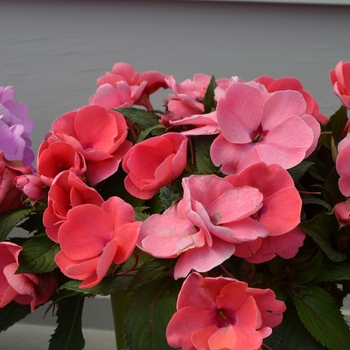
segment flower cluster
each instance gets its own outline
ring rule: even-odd
[[[184,350],[238,350],[283,349],[294,335],[301,345],[307,339],[308,344],[335,349],[343,348],[350,342],[350,332],[338,310],[348,292],[349,275],[345,272],[350,268],[350,138],[347,111],[350,107],[350,62],[340,63],[329,73],[335,94],[341,98],[342,106],[330,119],[322,114],[315,99],[297,79],[262,76],[247,82],[236,76],[219,79],[200,73],[182,82],[156,71],[137,72],[128,63],[116,63],[111,70],[97,80],[97,89],[84,106],[57,117],[38,150],[36,171],[32,170],[29,134],[33,125],[25,116],[27,111],[24,105],[13,102],[14,91],[10,88],[0,89],[0,100],[3,112],[0,125],[0,315],[16,311],[17,316],[4,325],[4,330],[47,301],[58,307],[57,322],[62,325],[70,313],[75,320],[81,316],[81,299],[93,295],[119,295],[113,307],[126,307],[124,325],[115,332],[125,334],[126,346],[135,350],[180,348]],[[170,90],[162,111],[154,110],[150,98],[160,88]],[[72,334],[59,327],[50,341],[52,349],[59,349],[63,341],[70,342]],[[28,238],[17,238],[9,235],[16,225],[28,231]],[[77,331],[72,335],[81,350],[84,345],[81,333]],[[123,305],[121,294],[129,295],[130,300]],[[291,327],[293,322],[300,333],[295,336]]]

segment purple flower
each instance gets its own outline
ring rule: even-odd
[[[0,148],[4,153],[7,160],[20,160],[30,167],[34,159],[34,153],[30,148],[32,144],[30,136],[34,126],[34,120],[27,118],[29,111],[27,106],[19,102],[14,102],[15,92],[11,86],[4,87],[0,87]]]

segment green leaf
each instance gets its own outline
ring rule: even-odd
[[[309,285],[306,289],[293,292],[292,298],[297,310],[300,319],[305,327],[315,339],[323,345],[333,350],[342,350],[347,349],[350,343],[350,330],[345,321],[339,309],[330,295],[320,287],[315,285]]]
[[[323,262],[320,267],[319,273],[317,274],[313,280],[314,283],[325,282],[330,282],[343,281],[345,280],[350,281],[350,261],[337,262],[327,261],[328,262]]]
[[[302,161],[301,163],[296,166],[292,168],[288,169],[289,174],[290,174],[295,182],[300,180],[312,165],[314,165],[314,163],[310,161]]]
[[[313,258],[310,262],[306,262],[302,263],[299,267],[293,270],[292,281],[298,284],[305,284],[311,281],[316,276],[320,269],[322,261],[323,255],[321,251],[319,250],[318,252]]]
[[[130,349],[137,350],[160,350],[172,349],[167,343],[165,335],[167,325],[170,319],[175,312],[178,293],[181,287],[181,282],[175,281],[168,276],[143,286],[135,292],[127,308],[125,319],[125,330],[127,345]]]
[[[332,245],[332,238],[334,238],[338,230],[339,225],[337,219],[332,215],[325,214],[321,214],[316,216],[310,220],[301,224],[300,228],[315,241],[324,252],[330,260],[339,262],[345,260],[347,257],[347,253],[338,249]]]
[[[116,111],[120,113],[125,117],[137,124],[144,130],[159,124],[159,117],[156,115],[147,111],[136,108],[117,108]]]
[[[214,98],[215,94],[214,91],[217,86],[215,78],[215,76],[213,75],[208,86],[203,100],[204,108],[204,113],[209,113],[216,109],[216,102]]]
[[[87,295],[85,296],[96,295],[109,295],[116,292],[126,292],[128,289],[128,287],[135,276],[133,275],[122,275],[120,276],[116,276],[112,277],[110,276],[106,277],[97,285],[91,288],[79,288],[81,281],[71,280],[62,285],[58,290],[66,290],[73,291],[77,293]]]
[[[24,318],[29,314],[30,314],[30,306],[28,305],[21,305],[13,301],[10,303],[1,309],[0,307],[0,332],[5,331],[10,327],[19,321]]]
[[[161,201],[164,210],[169,208],[170,207],[177,201],[182,198],[183,194],[183,189],[180,181],[175,181],[168,185],[161,188],[160,190],[159,197]]]
[[[152,259],[150,260],[145,262],[138,271],[137,274],[130,284],[128,288],[129,291],[136,289],[142,285],[147,283],[152,280],[156,277],[162,275],[164,275],[164,270],[166,261],[157,259]]]
[[[316,341],[305,328],[301,322],[296,311],[295,306],[291,303],[287,303],[287,310],[283,314],[283,321],[277,328],[273,328],[271,336],[266,339],[262,342],[275,350],[326,350],[326,348]],[[265,349],[264,345],[261,349]]]
[[[57,318],[57,327],[54,334],[51,336],[49,350],[80,350],[84,348],[85,342],[82,331],[82,314],[84,301],[84,297],[80,296],[76,296],[63,299],[58,303],[58,309],[56,314]]]
[[[1,214],[0,217],[0,241],[4,241],[15,226],[35,209],[31,208],[25,208],[27,209],[22,209],[14,211],[9,211]]]
[[[136,139],[135,143],[138,143],[144,141],[149,135],[158,136],[162,134],[166,131],[166,129],[163,125],[159,124],[156,125],[151,127],[150,127],[143,131],[139,133]]]
[[[328,130],[332,132],[334,139],[338,144],[347,121],[348,120],[347,115],[347,111],[346,107],[342,106],[329,118],[329,119],[325,126],[329,129]]]
[[[219,174],[220,172],[219,170],[213,163],[210,156],[210,149],[213,139],[217,136],[199,136],[195,138],[195,152],[197,171],[200,174]]]
[[[22,250],[20,253],[19,260],[20,262],[19,267],[16,273],[41,273],[53,271],[57,266],[54,260],[54,258],[60,249],[59,245],[51,240],[45,235],[38,235],[27,240],[22,246]]]

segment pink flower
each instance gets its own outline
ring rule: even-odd
[[[277,164],[267,165],[264,163],[256,163],[251,165],[238,174],[228,176],[226,179],[236,187],[251,186],[259,189],[263,196],[263,204],[260,210],[252,217],[264,226],[268,233],[266,237],[262,238],[258,238],[254,241],[248,242],[244,242],[236,247],[235,255],[254,263],[267,261],[278,255],[284,258],[290,258],[294,257],[303,243],[305,235],[300,229],[295,229],[300,222],[302,201],[292,178],[287,171]]]
[[[340,61],[333,70],[330,71],[330,79],[334,89],[334,93],[340,98],[343,104],[346,108],[350,108],[350,62],[344,62]]]
[[[170,76],[166,78],[166,82],[173,92],[168,98],[165,102],[169,111],[183,118],[198,114],[204,114],[204,106],[201,101],[204,97],[211,78],[210,76],[202,74],[197,74],[193,76],[193,80],[187,79],[181,83],[177,83],[174,78],[175,77]]]
[[[203,176],[191,176],[183,179],[182,184],[184,191],[183,199],[167,210],[161,215],[157,214],[151,216],[143,222],[139,235],[138,246],[147,252],[158,258],[170,258],[179,257],[175,267],[174,278],[185,277],[193,269],[200,272],[205,272],[217,266],[230,257],[235,252],[235,244],[247,241],[252,241],[260,237],[264,237],[268,234],[265,227],[251,217],[258,212],[262,205],[263,196],[258,189],[248,186],[236,188],[229,182],[215,175],[207,175]]]
[[[117,197],[111,197],[100,206],[92,204],[83,204],[74,207],[68,212],[66,220],[59,229],[58,238],[61,250],[55,257],[55,261],[63,273],[70,278],[81,280],[80,288],[89,288],[98,284],[107,273],[112,263],[117,264],[121,264],[129,258],[135,247],[141,222],[135,222],[134,211],[132,206],[121,199]]]
[[[338,144],[338,156],[336,160],[336,169],[340,177],[338,184],[340,192],[345,196],[348,197],[350,196],[350,161],[349,163],[350,155],[350,134],[346,134],[348,135]]]
[[[63,222],[67,220],[67,216],[70,209],[83,204],[93,204],[99,206],[103,204],[103,199],[95,189],[86,185],[86,184],[71,171],[64,171],[57,176],[52,183],[51,187],[48,194],[48,206],[43,215],[43,223],[46,229],[46,233],[51,240],[58,242],[58,232]]]
[[[166,336],[168,343],[171,347],[187,350],[205,349],[218,350],[222,349],[229,350],[258,350],[262,344],[263,339],[269,336],[274,328],[282,322],[282,314],[287,308],[282,301],[277,300],[273,290],[267,289],[249,288],[247,284],[236,279],[220,277],[214,278],[209,277],[203,278],[199,273],[191,273],[185,281],[180,291],[177,302],[177,310],[171,319],[167,327]]]
[[[268,164],[278,164],[287,169],[297,165],[315,149],[320,131],[320,125],[312,116],[305,114],[306,104],[302,94],[296,91],[278,91],[274,93],[268,93],[263,85],[252,82],[248,83],[241,83],[237,82],[228,87],[223,97],[218,101],[217,112],[217,118],[221,133],[214,141],[211,147],[211,158],[216,166],[222,165],[221,171],[226,174],[232,174],[240,171],[251,164],[262,161]]]
[[[82,176],[87,170],[85,159],[81,153],[75,150],[73,146],[66,142],[60,141],[53,135],[49,135],[41,144],[38,151],[37,162],[37,171],[44,183],[48,186],[50,186],[54,178],[62,171],[69,170],[73,172],[78,176]]]
[[[28,197],[32,205],[34,205],[37,201],[42,200],[47,198],[47,192],[45,189],[45,185],[39,175],[32,175],[28,174],[30,175],[23,175],[17,176],[14,180],[16,187]]]
[[[236,249],[234,255],[243,258],[252,263],[260,263],[268,261],[272,259],[277,255],[285,259],[291,259],[298,253],[299,249],[303,244],[305,237],[305,233],[300,229],[296,227],[290,231],[278,236],[268,236],[264,238],[259,238],[251,242],[245,242],[236,245]]]
[[[253,80],[264,85],[269,93],[284,90],[292,90],[300,92],[303,96],[306,103],[306,108],[305,113],[311,115],[318,121],[323,124],[328,121],[328,117],[320,113],[320,109],[318,104],[314,97],[308,92],[304,89],[301,83],[298,79],[286,77],[277,79],[267,76],[261,76]]]
[[[22,206],[21,196],[22,192],[15,186],[14,179],[18,176],[24,174],[32,174],[31,168],[25,165],[20,161],[12,161],[6,160],[2,151],[0,151],[0,213],[5,211],[14,209],[18,208]]]
[[[188,139],[183,135],[176,133],[167,133],[160,136],[150,138],[133,146],[125,156],[122,165],[124,171],[128,174],[124,182],[125,187],[127,191],[137,198],[146,199],[153,197],[156,192],[162,187],[167,185],[180,176],[186,166],[187,156],[187,147]]]
[[[141,83],[141,85],[136,87],[130,86],[124,81],[120,81],[114,84],[116,85],[104,84],[99,86],[96,91],[95,94],[90,97],[89,101],[89,105],[98,105],[102,106],[107,109],[118,108],[124,108],[133,106],[140,98],[146,85],[146,82]]]
[[[86,174],[90,184],[94,185],[109,177],[116,172],[123,157],[132,146],[131,142],[126,140],[127,134],[126,122],[124,118],[120,113],[107,110],[100,106],[87,106],[75,111],[69,112],[56,119],[52,126],[52,133],[58,140],[66,142],[70,145],[85,158],[87,169]]]
[[[90,102],[94,102],[91,104],[100,104],[107,108],[126,107],[132,106],[134,104],[143,105],[149,110],[153,109],[149,100],[149,96],[160,88],[167,88],[164,75],[157,71],[146,71],[142,73],[137,73],[129,63],[119,62],[112,67],[112,72],[106,72],[105,76],[100,77],[97,81],[98,88],[96,94],[90,98]]]
[[[336,204],[334,208],[334,213],[338,220],[341,226],[349,225],[350,223],[350,202],[348,199],[347,201],[341,202]]]
[[[47,274],[38,275],[30,273],[16,273],[20,262],[18,260],[22,247],[10,242],[0,242],[0,308],[4,307],[12,301],[25,305],[30,305],[32,313],[36,307],[47,302],[53,293],[55,286],[55,282],[51,275]]]

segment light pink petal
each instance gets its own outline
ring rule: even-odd
[[[262,141],[255,143],[260,160],[268,164],[278,164],[287,169],[299,164],[305,157],[305,153],[313,143],[313,132],[300,117],[291,117],[273,128]]]
[[[204,242],[203,232],[198,231],[190,221],[166,216],[167,215],[154,214],[142,223],[138,240],[138,244],[140,247],[154,256],[164,258],[173,257],[184,251],[195,248],[197,246],[203,246]]]
[[[225,192],[209,204],[207,210],[213,223],[219,225],[242,219],[252,215],[258,211],[262,207],[263,195],[258,189],[247,186],[246,187],[234,188]]]
[[[207,245],[200,248],[191,249],[181,254],[176,264],[174,272],[174,278],[177,279],[182,277],[186,277],[192,269],[199,272],[206,272],[219,265],[230,257],[235,252],[235,247],[232,243],[228,243],[214,237],[212,239],[213,243],[211,247],[207,246]]]
[[[233,174],[242,170],[248,166],[254,163],[260,162],[261,160],[254,143],[240,144],[234,144],[229,142],[220,134],[213,142],[211,146],[210,153],[211,158],[215,166],[221,166],[221,171],[225,174]]]
[[[222,226],[229,228],[231,232],[230,238],[216,234],[216,236],[228,242],[236,243],[240,243],[250,241],[255,241],[259,237],[266,237],[268,234],[268,232],[264,226],[259,222],[249,217],[240,220],[236,222],[227,223]]]
[[[278,91],[274,93],[270,94],[266,101],[265,101],[263,114],[262,125],[263,130],[271,130],[277,125],[282,123],[286,120],[292,116],[300,116],[304,114],[306,109],[306,103],[301,93],[297,91]]]
[[[252,141],[252,133],[257,130],[262,120],[263,105],[264,100],[260,91],[256,88],[243,83],[235,83],[228,87],[224,96],[219,100],[217,108],[217,118],[223,137],[230,142],[237,143],[248,143]]]

